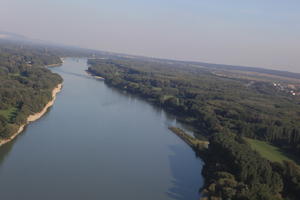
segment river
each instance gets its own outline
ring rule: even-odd
[[[58,94],[54,106],[39,120],[29,125],[24,132],[13,141],[0,148],[0,191],[1,199],[10,200],[100,200],[123,200],[199,200],[198,192],[203,183],[201,172],[203,163],[201,159],[197,158],[193,150],[176,136],[168,130],[168,125],[177,123],[175,119],[159,109],[140,99],[109,87],[104,82],[93,78],[86,74],[85,70],[87,69],[87,59],[67,58],[61,67],[50,68],[54,72],[60,74],[64,80],[62,92]]]

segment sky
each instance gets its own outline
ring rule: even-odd
[[[0,0],[0,31],[6,31],[21,34],[33,38],[63,44],[121,53],[171,59],[199,61],[215,63],[263,67],[296,72],[300,72],[300,0],[294,0],[118,0]]]

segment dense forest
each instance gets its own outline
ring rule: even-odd
[[[20,45],[8,42],[1,41],[0,50],[0,139],[8,138],[17,131],[21,124],[25,123],[29,115],[41,111],[44,106],[52,99],[52,91],[62,80],[60,76],[51,72],[50,70],[44,67],[46,65],[57,64],[61,63],[61,59],[58,56],[34,46],[28,45]]]
[[[203,171],[207,182],[205,191],[208,199],[283,199],[299,199],[299,172],[297,165],[289,162],[279,163],[273,163],[263,158],[246,144],[242,137],[248,137],[269,142],[279,147],[284,151],[292,153],[299,159],[300,147],[300,100],[298,96],[294,96],[284,90],[276,88],[273,82],[260,80],[256,81],[239,78],[218,76],[209,68],[192,66],[183,62],[162,62],[153,60],[149,61],[138,59],[122,58],[124,59],[89,59],[89,72],[105,78],[105,82],[110,85],[140,96],[172,113],[176,114],[180,120],[193,126],[198,133],[210,139],[209,148],[206,153],[206,166]]]
[[[219,133],[213,135],[210,139],[209,149],[205,152],[203,157],[205,162],[203,173],[206,178],[203,192],[204,196],[203,200],[208,199],[217,199],[258,200],[275,200],[287,199],[295,200],[300,198],[300,169],[295,163],[287,161],[273,163],[262,157],[256,152],[252,150],[247,142],[241,137],[235,134],[225,133]],[[200,153],[204,153],[202,149]]]

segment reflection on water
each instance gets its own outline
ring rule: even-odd
[[[163,121],[167,127],[174,126],[175,126],[184,130],[185,130],[186,133],[192,136],[195,136],[195,133],[193,132],[194,128],[191,126],[185,123],[180,123],[176,118],[176,116],[170,113],[165,112],[162,108],[149,102],[147,102],[152,108],[154,112],[155,112],[159,115],[161,115],[160,117],[167,120],[165,120]],[[121,90],[117,88],[112,87],[108,85],[107,86],[107,87],[116,92],[128,97],[128,98],[134,100],[132,101],[137,101],[135,100],[146,102],[145,100],[137,95],[134,95]],[[104,105],[109,105],[114,103],[112,102],[106,102],[108,103]],[[101,81],[103,80],[98,80]]]
[[[15,138],[15,139],[1,146],[0,147],[0,167],[1,167],[3,162],[4,162],[6,157],[9,157],[9,154],[17,140],[21,139],[23,137],[27,137],[25,136],[27,132],[28,125],[24,127],[23,132],[22,132],[16,137]],[[50,111],[51,111],[52,107],[49,107],[47,111],[40,119],[46,118]],[[37,122],[33,122],[31,123],[35,123]],[[30,124],[29,125],[30,127]]]
[[[1,145],[0,158],[0,167],[1,167],[3,162],[4,162],[6,157],[8,157],[10,152],[12,148],[14,143],[15,143],[15,139],[14,141],[12,141],[2,146]]]
[[[198,173],[199,174],[194,174],[188,173],[188,170],[191,170],[191,166],[188,166],[189,160],[185,158],[185,151],[186,151],[184,147],[176,145],[171,145],[170,148],[173,152],[174,154],[169,156],[169,159],[171,170],[173,177],[173,187],[170,188],[167,193],[170,198],[173,199],[179,200],[194,199],[198,195],[199,187],[199,177],[201,173],[201,165],[196,166],[192,166],[194,172]],[[202,181],[201,186],[203,183]]]
[[[6,200],[26,199],[35,200],[63,200],[67,199],[78,200],[86,199],[93,200],[103,199],[108,200],[122,199],[165,200],[199,199],[198,189],[203,185],[201,173],[202,162],[186,144],[167,129],[169,125],[179,125],[174,117],[138,98],[107,86],[104,82],[92,78],[86,74],[87,65],[85,59],[65,59],[64,65],[50,69],[64,77],[64,86],[54,105],[46,115],[36,122],[30,124],[24,132],[12,142],[0,147],[0,187],[1,197]]]

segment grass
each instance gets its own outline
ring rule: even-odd
[[[273,162],[280,162],[280,163],[285,160],[288,161],[293,161],[299,164],[299,161],[291,155],[285,152],[284,152],[279,148],[266,142],[248,138],[245,138],[247,142],[251,145],[251,148],[255,150],[263,157]]]
[[[17,108],[13,107],[10,108],[5,110],[0,110],[0,115],[1,115],[7,119],[7,120],[11,122],[12,121],[13,121],[17,114]]]

